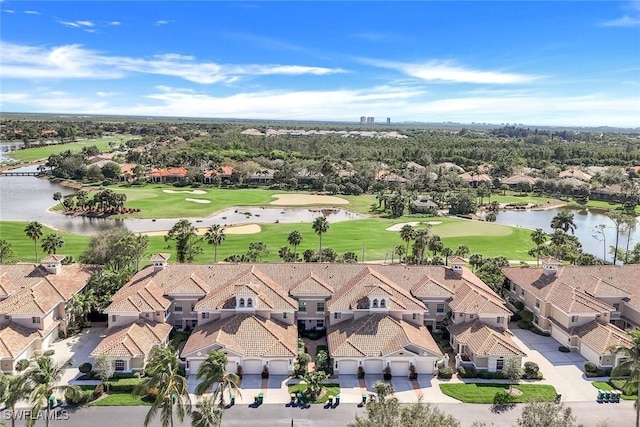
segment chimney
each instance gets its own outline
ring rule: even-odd
[[[462,257],[456,256],[450,259],[451,271],[455,273],[460,276],[462,276],[466,262]]]
[[[54,274],[56,275],[61,273],[62,269],[62,262],[66,257],[63,255],[51,254],[41,260],[41,264],[49,274]]]
[[[153,264],[153,272],[157,272],[165,268],[170,257],[170,254],[162,253],[158,253],[160,254],[155,254],[151,256],[151,260]]]
[[[553,257],[548,257],[541,260],[543,270],[543,274],[549,276],[549,275],[553,275],[557,274],[558,266],[562,265],[562,261],[559,260]]]

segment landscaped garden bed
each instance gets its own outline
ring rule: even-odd
[[[608,382],[602,381],[593,381],[591,384],[596,388],[602,390],[608,391],[617,390],[622,391],[623,387],[627,380],[623,378],[611,378]],[[624,400],[635,401],[637,398],[637,388],[635,388],[636,394],[627,395],[623,393],[620,397]]]
[[[446,395],[465,403],[489,404],[493,404],[496,394],[500,392],[503,393],[509,390],[509,384],[468,383],[470,384],[440,384],[441,391]],[[512,403],[523,403],[533,401],[553,401],[556,397],[556,391],[554,387],[550,385],[544,385],[518,384],[512,386],[518,393],[512,393]]]
[[[314,399],[310,399],[305,393],[307,387],[306,383],[301,382],[296,384],[290,385],[288,387],[288,392],[293,394],[302,393],[302,398],[303,402],[308,403],[323,404],[327,402],[330,396],[334,397],[340,395],[340,388],[339,384],[335,383],[330,383],[324,384],[322,393],[318,397]]]

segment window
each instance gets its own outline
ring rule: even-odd
[[[415,313],[412,314],[412,319],[415,320],[416,320],[418,315]]]
[[[536,309],[540,309],[540,300],[538,299],[536,299],[535,303],[535,307]]]
[[[247,307],[253,307],[253,302],[252,298],[248,298],[247,301]]]
[[[334,319],[341,319],[341,313],[337,312],[335,312],[334,315]]]
[[[40,324],[41,322],[41,321],[40,317],[32,317],[32,323],[35,324]]]
[[[502,359],[498,359],[496,363],[496,371],[501,372],[503,370],[504,364],[504,360]]]
[[[175,319],[174,322],[174,327],[178,329],[182,329],[182,320],[180,319]]]
[[[191,307],[190,311],[193,312],[195,311],[195,303],[192,303],[190,309]]]
[[[306,302],[301,302],[300,301],[298,310],[301,312],[306,312],[306,308],[307,304]]]
[[[571,318],[571,322],[573,323],[577,323],[579,319],[579,316],[572,316]]]
[[[117,315],[112,315],[112,322],[116,322],[117,320]]]
[[[445,309],[445,307],[444,303],[438,303],[436,309],[436,313],[444,313]]]
[[[324,328],[324,319],[318,319],[316,322],[316,327],[319,328]]]
[[[145,315],[146,318],[149,318],[150,314],[151,313],[146,312]]]
[[[324,312],[325,310],[325,303],[323,302],[318,302],[316,305],[316,311],[319,312]]]
[[[539,323],[539,319],[537,315],[534,315],[534,322],[537,326]]]
[[[245,307],[245,302],[244,298],[240,298],[239,303],[239,307]]]
[[[611,305],[613,306],[615,312],[619,312],[620,310],[620,305],[619,303],[615,303]]]
[[[521,289],[520,294],[523,298],[525,295],[525,290],[523,289]]]
[[[202,312],[201,317],[203,319],[208,319],[210,314],[207,312]]]
[[[11,318],[11,316],[9,315],[5,315],[5,319],[8,320],[12,319]]]
[[[125,361],[123,360],[117,359],[119,360],[115,360],[115,371],[124,371],[125,369]]]
[[[386,308],[386,301],[387,300],[383,299],[380,302],[380,307],[382,308]]]
[[[503,322],[503,317],[499,317],[501,316],[497,317],[496,322],[497,323],[499,324]]]
[[[378,301],[379,300],[375,299],[373,301],[373,308],[378,308]]]
[[[178,312],[179,313],[183,311],[183,310],[182,306],[177,306],[177,304],[174,308],[174,312]]]
[[[470,319],[474,319],[474,314],[470,314],[469,317]]]
[[[284,312],[283,315],[283,319],[286,319],[288,317],[288,313],[286,312]]]

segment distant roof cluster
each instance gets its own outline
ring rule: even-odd
[[[272,137],[284,135],[295,137],[313,137],[336,136],[348,138],[349,137],[385,138],[405,139],[409,137],[401,134],[395,131],[347,131],[343,130],[339,131],[329,130],[305,130],[283,129],[268,129],[264,132],[251,128],[242,131],[242,134],[256,136],[270,136]]]

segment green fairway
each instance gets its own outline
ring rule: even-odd
[[[544,197],[531,195],[527,193],[521,195],[517,193],[507,192],[507,195],[495,195],[495,194],[491,196],[491,201],[497,201],[501,203],[528,203],[537,204],[547,202],[555,199],[548,197]],[[484,201],[488,200],[486,197]]]
[[[125,218],[144,218],[148,219],[159,218],[204,217],[226,208],[245,206],[288,206],[286,205],[269,205],[275,200],[274,195],[281,194],[310,194],[305,192],[289,192],[278,190],[256,189],[221,189],[210,187],[203,187],[197,188],[185,187],[179,188],[167,185],[158,184],[141,187],[135,186],[114,186],[110,188],[116,192],[123,193],[127,196],[126,207],[141,209],[140,213],[129,215]],[[360,213],[368,213],[375,198],[369,195],[359,196],[336,196],[349,201],[350,203],[338,206]],[[186,198],[208,201],[210,203],[200,203],[185,201]],[[324,203],[313,203],[305,206],[322,206]]]
[[[28,238],[25,234],[24,229],[28,222],[1,221],[0,224],[0,239],[6,240],[11,244],[19,262],[35,262],[34,241]],[[88,244],[89,240],[88,236],[67,233],[57,231],[43,225],[43,237],[55,232],[61,236],[65,242],[64,247],[58,250],[58,253],[73,257],[76,261],[80,253],[84,251]],[[47,255],[41,249],[42,238],[37,242],[38,256],[39,259]]]
[[[62,144],[39,146],[7,153],[6,156],[19,161],[26,162],[34,161],[48,158],[52,154],[58,154],[69,149],[73,152],[78,152],[84,147],[90,147],[95,145],[102,153],[110,150],[109,142],[114,142],[117,144],[123,143],[134,137],[127,135],[117,135],[109,137],[96,139],[90,139]]]
[[[385,230],[394,224],[412,221],[436,221],[442,224],[432,225],[432,232],[441,236],[445,246],[454,249],[460,245],[467,245],[472,253],[481,253],[487,256],[504,256],[509,259],[524,260],[532,259],[527,253],[531,244],[528,230],[484,222],[476,222],[450,218],[416,217],[403,217],[398,219],[373,218],[332,223],[327,233],[323,234],[323,248],[332,248],[340,255],[349,251],[355,252],[361,262],[363,249],[365,254],[365,261],[391,261],[392,248],[396,245],[405,246],[398,231],[393,232]],[[247,251],[251,242],[265,242],[270,253],[261,261],[280,261],[278,251],[281,246],[288,246],[287,237],[292,230],[300,231],[303,237],[297,253],[302,254],[305,249],[318,250],[319,238],[313,231],[310,223],[281,224],[260,224],[261,232],[254,234],[227,234],[226,239],[218,249],[218,259],[221,260],[231,255],[241,255]],[[20,261],[34,262],[34,243],[24,235],[25,222],[6,222],[0,222],[0,238],[10,241]],[[65,245],[59,252],[76,258],[86,247],[90,237],[65,233],[59,233],[65,241]],[[173,262],[176,258],[174,242],[164,240],[163,236],[151,236],[148,254],[163,252],[171,253]],[[203,243],[205,253],[196,257],[196,262],[207,263],[213,260],[213,248]],[[46,235],[54,231],[45,227],[44,234]],[[38,241],[39,256],[43,254]]]
[[[490,404],[494,403],[494,396],[500,391],[504,391],[509,389],[509,384],[481,383],[470,383],[466,384],[440,384],[440,388],[445,395],[452,397],[464,403]],[[520,384],[512,386],[523,394],[517,395],[513,395],[513,403],[521,403],[535,401],[553,401],[556,395],[556,391],[554,387],[550,385],[545,385]]]

